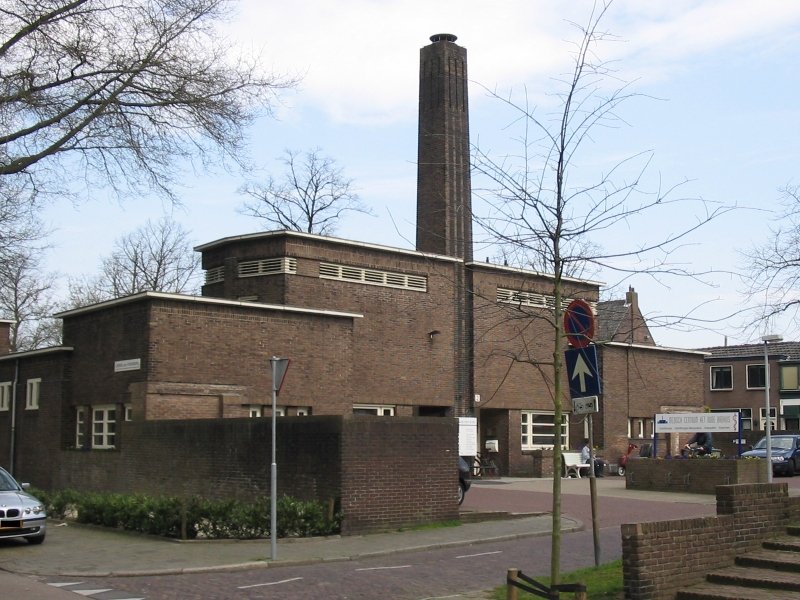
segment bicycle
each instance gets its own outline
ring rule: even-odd
[[[473,477],[488,476],[495,477],[499,477],[502,469],[502,463],[495,455],[498,453],[484,453],[482,456],[479,452],[473,459],[471,471]]]

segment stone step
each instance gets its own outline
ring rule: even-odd
[[[794,552],[800,552],[800,538],[789,535],[777,537],[763,542],[762,547],[766,549],[775,550],[780,550]]]
[[[677,591],[676,600],[800,600],[800,592],[786,591],[770,589],[760,589],[743,587],[731,585],[718,585],[707,582]]]
[[[737,567],[730,567],[709,573],[706,577],[707,581],[715,584],[730,585],[777,590],[796,591],[800,592],[800,573],[796,573],[757,568]]]
[[[743,567],[752,567],[766,569],[774,569],[780,571],[784,571],[800,573],[800,552],[766,550],[766,549],[748,553],[744,555],[736,557],[736,565]]]
[[[787,533],[791,536],[800,536],[800,525],[795,525],[793,526],[788,526],[787,529]]]

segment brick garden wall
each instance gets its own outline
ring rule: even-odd
[[[306,500],[340,498],[345,515],[343,531],[349,534],[457,519],[457,423],[454,419],[432,418],[386,418],[350,415],[343,417],[283,417],[277,421],[278,492]],[[34,486],[50,489],[70,489],[158,495],[199,495],[214,499],[250,499],[270,493],[271,419],[195,419],[159,421],[133,421],[122,424],[122,449],[115,451],[61,451],[51,455],[52,478],[27,477]]]
[[[766,469],[762,460],[737,460],[702,458],[692,459],[637,459],[628,461],[626,471],[626,489],[632,489],[713,494],[717,486],[741,483],[766,483]]]
[[[755,549],[766,539],[784,531],[786,526],[800,517],[800,497],[788,497],[788,484],[744,484],[717,487],[717,516],[648,523],[622,524],[623,572],[626,600],[673,600],[678,589],[702,582],[709,571],[733,565],[736,556]]]

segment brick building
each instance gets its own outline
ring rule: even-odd
[[[764,344],[742,345],[713,347],[701,349],[709,354],[705,358],[704,381],[705,404],[715,411],[741,411],[743,430],[765,431],[767,418],[765,385]],[[800,367],[800,342],[772,342],[767,345],[770,376],[770,420],[772,429],[800,431],[800,379],[797,374]]]
[[[0,462],[41,487],[62,485],[82,461],[120,461],[110,479],[99,462],[80,480],[94,488],[139,489],[146,478],[132,479],[142,439],[154,444],[158,423],[198,420],[241,419],[240,433],[252,442],[254,428],[245,421],[270,415],[270,356],[293,357],[290,375],[278,402],[280,417],[366,415],[390,418],[478,416],[480,448],[487,439],[498,439],[504,474],[532,474],[537,451],[560,443],[574,448],[585,434],[583,419],[566,413],[559,438],[552,403],[552,335],[553,278],[546,274],[473,260],[472,250],[466,50],[455,44],[455,36],[439,35],[421,50],[417,249],[408,250],[291,231],[273,231],[224,238],[198,246],[206,276],[201,297],[148,292],[63,312],[63,346],[0,357]],[[624,451],[630,438],[640,439],[652,432],[652,413],[702,405],[702,353],[658,347],[653,341],[632,289],[626,301],[598,303],[601,282],[564,278],[564,299],[581,298],[597,306],[599,351],[604,387],[595,438],[611,462]],[[125,451],[127,458],[76,458],[70,448]],[[404,460],[417,461],[435,445],[420,442],[417,458],[405,451]],[[255,492],[263,488],[246,467],[241,471]],[[220,443],[231,456],[239,456],[227,433]],[[455,450],[455,437],[438,451]]]

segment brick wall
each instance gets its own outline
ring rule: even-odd
[[[628,461],[626,469],[626,489],[635,489],[713,494],[717,486],[741,483],[766,483],[766,471],[763,460],[738,460],[699,458],[697,459],[637,459]]]
[[[306,500],[340,498],[345,515],[342,531],[349,534],[457,519],[457,420],[440,418],[385,418],[349,415],[344,417],[284,417],[277,420],[278,493]],[[196,419],[160,421],[134,421],[121,424],[124,443],[119,451],[54,451],[45,462],[48,473],[39,474],[34,465],[26,465],[21,477],[36,487],[160,495],[199,495],[213,499],[248,499],[269,494],[271,451],[271,419]]]
[[[785,527],[800,517],[800,498],[789,497],[787,484],[743,484],[717,487],[717,516],[648,523],[622,524],[623,574],[626,600],[672,600],[679,588],[702,582],[707,572],[734,564],[735,556],[757,548],[761,541],[785,531]]]

